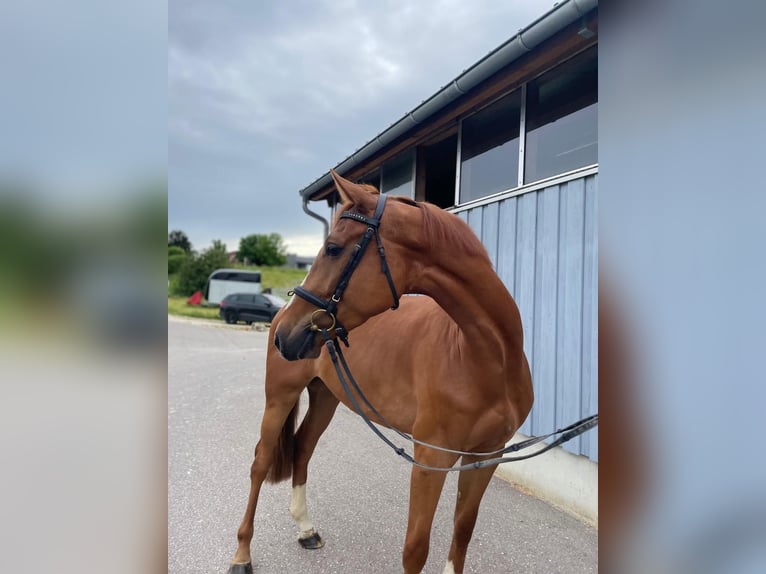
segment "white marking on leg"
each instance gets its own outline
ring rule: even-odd
[[[290,512],[298,527],[301,533],[300,536],[301,539],[310,537],[316,532],[308,514],[306,495],[306,484],[293,487],[290,506]]]
[[[444,570],[443,569],[443,574],[455,574],[455,572],[453,564],[451,560],[447,562],[447,563]]]

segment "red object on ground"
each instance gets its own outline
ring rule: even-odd
[[[202,299],[202,295],[201,291],[197,290],[187,301],[187,304],[197,306],[201,304]]]

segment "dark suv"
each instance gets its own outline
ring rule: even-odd
[[[259,321],[270,322],[282,306],[285,306],[285,301],[279,297],[271,294],[256,294],[237,293],[228,295],[220,302],[219,315],[230,324],[234,324],[239,321],[243,321],[247,324]]]

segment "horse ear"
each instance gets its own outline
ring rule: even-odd
[[[361,185],[352,182],[344,178],[332,169],[331,168],[330,172],[340,196],[342,203],[353,203],[358,205],[362,205],[370,199],[371,193]]]

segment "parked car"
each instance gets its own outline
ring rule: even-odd
[[[232,324],[243,321],[247,324],[260,321],[271,322],[279,309],[287,303],[281,298],[271,294],[234,293],[226,296],[220,303],[219,314],[227,323]]]

